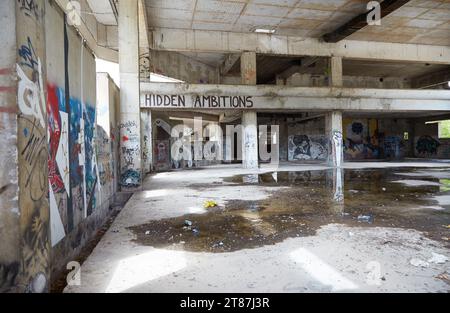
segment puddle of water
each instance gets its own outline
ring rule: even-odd
[[[421,231],[433,239],[448,242],[450,231],[446,226],[450,224],[450,205],[438,200],[450,195],[450,180],[437,178],[422,169],[408,168],[391,169],[341,170],[327,170],[292,172],[277,172],[258,175],[239,175],[225,179],[224,188],[238,188],[243,185],[280,186],[290,187],[272,193],[268,199],[257,201],[246,201],[236,200],[228,201],[225,207],[209,209],[207,213],[199,215],[194,214],[154,221],[130,228],[136,234],[136,241],[142,244],[158,247],[181,249],[190,251],[225,252],[257,247],[280,242],[287,238],[312,235],[320,226],[332,223],[341,223],[351,226],[412,228]],[[404,174],[415,174],[414,179],[425,183],[418,184],[402,183],[401,180],[411,180],[410,176]],[[191,186],[201,190],[209,186]],[[450,174],[448,168],[439,170]],[[192,225],[186,225],[185,220],[192,221]]]

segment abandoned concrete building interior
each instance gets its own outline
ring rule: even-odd
[[[0,292],[293,292],[450,292],[450,286],[450,8],[449,0],[325,0],[9,0],[0,2],[0,148]],[[119,67],[116,75],[98,70],[99,59]]]

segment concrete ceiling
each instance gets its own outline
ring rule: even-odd
[[[356,16],[365,12],[368,1],[364,0],[230,0],[226,1],[206,0],[145,0],[147,7],[149,27],[154,28],[172,28],[204,30],[247,32],[253,32],[255,28],[275,28],[277,34],[317,38],[336,29]],[[367,26],[349,37],[348,39],[407,43],[414,43],[440,45],[450,45],[450,0],[412,0],[383,19],[381,26]]]
[[[388,42],[425,44],[450,46],[450,1],[446,0],[412,0],[389,15],[382,19],[380,26],[368,26],[347,38],[349,39]]]
[[[102,24],[110,26],[117,25],[117,19],[115,11],[115,4],[116,0],[87,0],[88,3],[97,21]]]

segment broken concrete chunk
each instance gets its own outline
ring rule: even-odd
[[[185,220],[184,224],[187,226],[192,226],[193,223],[191,223],[193,222],[189,220]]]

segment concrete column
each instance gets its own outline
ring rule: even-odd
[[[334,56],[330,58],[330,86],[333,87],[342,87],[343,85],[343,72],[342,61],[342,57],[336,57]]]
[[[341,167],[343,162],[343,153],[342,116],[342,112],[338,111],[334,111],[326,114],[326,133],[329,139],[328,156],[328,165],[335,167]]]
[[[258,141],[257,118],[257,111],[245,111],[242,115],[242,125],[243,129],[242,142],[242,159],[243,167],[249,169],[258,168]],[[241,80],[243,85],[256,85],[257,81],[256,62],[256,52],[244,52],[241,56]]]
[[[251,169],[258,168],[258,141],[257,118],[257,113],[254,111],[247,112],[243,112],[242,119],[243,134],[242,143],[242,159],[243,167],[247,169]]]
[[[241,81],[243,85],[256,85],[257,83],[256,61],[256,53],[254,52],[243,52],[241,55]]]
[[[143,169],[144,173],[148,173],[152,171],[153,157],[153,149],[152,126],[152,112],[149,110],[141,110],[141,123],[142,155]]]
[[[141,136],[141,127],[139,102],[140,98],[139,71],[139,33],[138,0],[129,0],[125,1],[119,1],[118,33],[119,41],[119,57],[120,79],[121,84],[119,121],[120,141],[120,174],[119,183],[123,190],[135,189],[141,186],[142,177]]]

